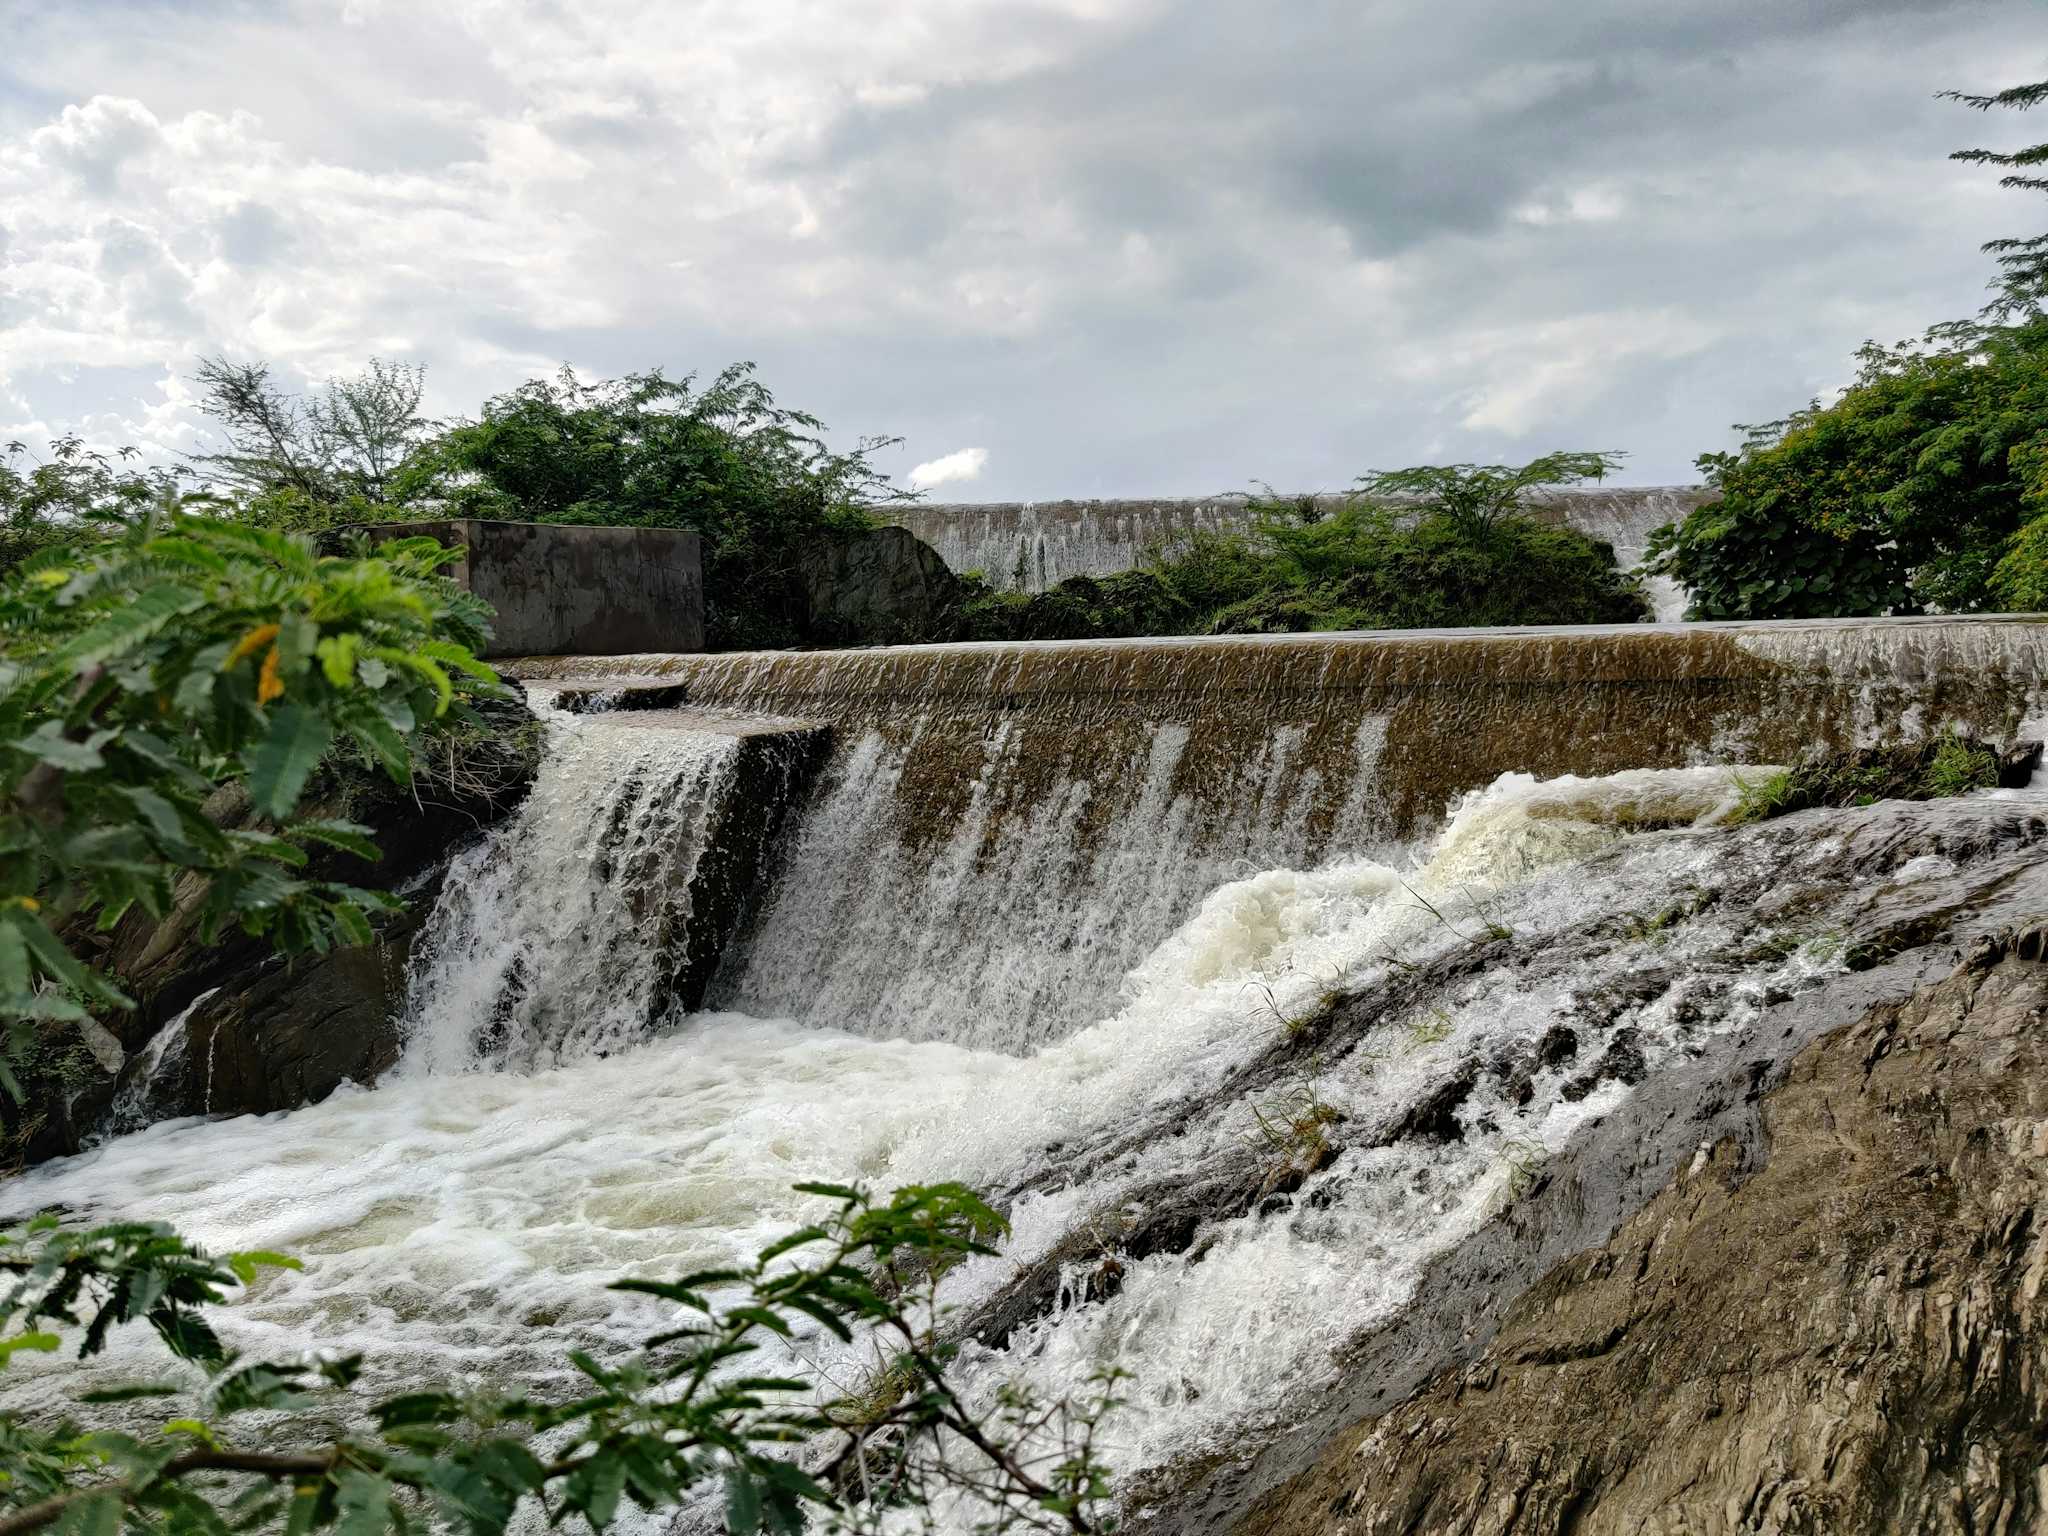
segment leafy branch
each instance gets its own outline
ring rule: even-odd
[[[734,1536],[762,1530],[796,1536],[813,1516],[858,1531],[950,1499],[970,1501],[982,1530],[1105,1531],[1109,1490],[1095,1429],[1116,1403],[1111,1375],[1088,1401],[1046,1405],[1015,1389],[1002,1392],[992,1413],[976,1413],[948,1375],[954,1351],[936,1336],[938,1276],[963,1258],[984,1253],[1001,1220],[971,1190],[948,1184],[905,1189],[884,1201],[843,1185],[798,1186],[833,1205],[823,1218],[765,1247],[751,1265],[614,1285],[668,1304],[676,1315],[623,1361],[570,1353],[584,1384],[562,1399],[424,1388],[363,1402],[361,1357],[249,1363],[230,1352],[202,1314],[266,1267],[298,1267],[282,1254],[207,1255],[159,1224],[130,1223],[72,1232],[43,1217],[0,1247],[0,1271],[16,1277],[0,1308],[0,1368],[19,1351],[53,1352],[73,1333],[81,1358],[102,1352],[115,1328],[144,1322],[172,1356],[203,1368],[204,1386],[154,1433],[86,1429],[68,1421],[46,1431],[0,1415],[0,1536],[50,1529],[99,1536],[127,1521],[200,1536],[282,1527],[288,1535],[404,1536],[421,1520],[494,1536],[530,1501],[555,1525],[572,1516],[603,1532],[628,1504],[648,1511],[682,1506],[717,1489]],[[894,1340],[901,1392],[886,1412],[850,1428],[805,1378],[749,1358],[821,1331],[847,1343],[866,1330]],[[374,1431],[311,1444],[258,1449],[233,1442],[236,1416],[261,1412],[271,1421],[335,1410]],[[87,1405],[194,1395],[175,1382],[152,1382],[82,1396]]]

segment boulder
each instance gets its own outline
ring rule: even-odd
[[[1713,1142],[1608,1241],[1562,1263],[1512,1306],[1491,1346],[1398,1405],[1335,1436],[1314,1466],[1255,1506],[1234,1528],[1261,1536],[1391,1536],[1395,1533],[1710,1532],[2020,1532],[2044,1528],[2041,1446],[2048,1441],[2048,1244],[2039,1217],[2048,1188],[2048,930],[2023,926],[1982,942],[1947,980],[1869,1013],[1804,1050],[1764,1101],[1761,1143]]]
[[[798,574],[807,605],[806,639],[815,645],[901,644],[948,640],[958,635],[963,594],[959,582],[936,551],[903,528],[886,527],[867,530],[837,531],[821,535],[801,557]]]

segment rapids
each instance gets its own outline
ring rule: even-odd
[[[1407,1305],[1427,1265],[1509,1207],[1543,1162],[1670,1063],[1701,1061],[1770,1005],[1843,971],[1838,838],[1768,839],[1714,828],[1735,795],[1730,769],[1685,767],[1544,778],[1511,772],[1461,796],[1434,829],[1404,840],[1375,797],[1384,720],[1352,720],[1346,782],[1246,805],[1232,828],[1193,835],[1198,809],[1174,769],[1188,735],[1169,720],[1143,734],[1151,764],[1073,869],[1090,795],[1046,793],[1014,813],[1008,842],[973,818],[1004,795],[1005,740],[991,736],[967,763],[966,816],[913,875],[891,828],[909,758],[878,727],[855,733],[797,825],[773,893],[701,1013],[662,1003],[659,974],[713,810],[733,789],[730,735],[602,714],[554,715],[540,780],[521,810],[452,867],[412,980],[404,1059],[383,1081],[283,1115],[160,1123],[14,1181],[10,1209],[166,1220],[210,1247],[284,1249],[305,1272],[267,1274],[220,1322],[244,1351],[363,1350],[373,1381],[565,1380],[571,1345],[622,1352],[658,1324],[655,1304],[604,1289],[620,1275],[664,1275],[744,1257],[809,1214],[794,1182],[965,1180],[997,1194],[1014,1224],[1003,1253],[950,1275],[947,1299],[965,1312],[997,1295],[1021,1269],[1168,1184],[1284,1153],[1266,1129],[1315,1104],[1341,1129],[1336,1156],[1291,1194],[1211,1223],[1197,1248],[1133,1259],[1117,1295],[1084,1305],[1070,1284],[1056,1307],[961,1357],[969,1392],[985,1402],[1012,1380],[1065,1394],[1107,1364],[1132,1373],[1132,1402],[1109,1426],[1114,1464],[1129,1473],[1183,1463],[1280,1429],[1300,1396],[1335,1379],[1348,1341]],[[1456,967],[1406,1014],[1243,1094],[1234,1085],[1335,998],[1396,984],[1490,939],[1550,962]],[[47,1404],[57,1383],[132,1378],[147,1357],[126,1340],[93,1363],[35,1361],[8,1386],[14,1407]],[[830,1383],[854,1387],[869,1359],[819,1334],[791,1346]],[[1887,890],[1955,878],[1960,860],[1930,854],[1886,874]],[[1276,785],[1293,771],[1284,724],[1242,780]],[[1814,894],[1798,919],[1767,913],[1766,891]],[[1408,1124],[1453,1081],[1460,1090],[1425,1135]],[[1572,1049],[1534,1058],[1564,1028]]]

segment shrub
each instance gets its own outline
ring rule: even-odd
[[[1978,610],[2028,591],[2027,555],[2005,567],[2015,533],[2048,507],[2037,465],[2048,431],[2048,322],[2036,320],[2014,327],[1948,332],[1923,344],[1864,348],[1858,379],[1839,399],[1748,432],[1737,452],[1704,455],[1698,462],[1718,497],[1656,535],[1649,563],[1690,589],[1689,617],[1727,619]]]

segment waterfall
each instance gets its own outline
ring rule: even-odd
[[[452,866],[416,954],[404,1061],[386,1080],[283,1115],[160,1124],[16,1179],[14,1207],[169,1221],[212,1247],[279,1249],[305,1260],[221,1312],[223,1333],[250,1355],[361,1350],[371,1383],[574,1389],[569,1348],[615,1359],[670,1318],[609,1281],[730,1265],[817,1211],[794,1183],[964,1181],[990,1191],[1013,1224],[1002,1252],[947,1274],[964,1394],[981,1405],[1016,1383],[1055,1398],[1115,1364],[1134,1382],[1102,1440],[1136,1489],[1270,1442],[1341,1382],[1363,1339],[1429,1302],[1431,1266],[1513,1226],[1532,1181],[1593,1146],[1616,1183],[1668,1164],[1693,1122],[1631,1107],[1662,1084],[1783,1059],[1822,1015],[1796,1013],[1899,934],[2033,900],[2048,813],[2026,794],[1725,828],[1729,767],[1953,721],[1994,736],[2041,717],[2048,637],[2026,623],[1929,622],[959,647],[532,664],[561,682],[659,678],[662,709],[548,716],[548,750],[529,800]],[[8,1405],[48,1411],[61,1384],[133,1380],[148,1355],[122,1336],[94,1361],[17,1361]],[[820,1333],[792,1341],[790,1365],[851,1386],[870,1360]],[[1471,1318],[1453,1317],[1417,1335],[1416,1370],[1455,1364]],[[1088,1284],[1108,1251],[1124,1255],[1113,1294]]]
[[[1894,732],[1909,714],[1927,724],[1953,719],[1998,737],[2033,715],[2048,642],[2033,625],[1956,622],[1607,629],[981,645],[528,663],[522,670],[560,682],[614,668],[658,678],[693,706],[830,722],[834,753],[774,864],[756,916],[725,955],[708,995],[715,1006],[855,1032],[1022,1052],[1066,1036],[1116,1006],[1128,973],[1219,884],[1244,872],[1398,854],[1431,831],[1449,802],[1508,773],[1587,776],[1703,762],[1787,760],[1816,740],[1844,745]]]
[[[607,712],[548,716],[550,737],[537,782],[511,822],[456,858],[449,870],[409,978],[403,1072],[434,1074],[482,1066],[525,1069],[611,1050],[643,1039],[672,1002],[670,991],[692,916],[694,877],[714,840],[715,821],[734,780],[739,738],[716,731],[671,727],[662,717]]]

